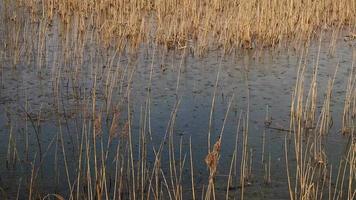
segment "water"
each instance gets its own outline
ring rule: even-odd
[[[289,129],[291,97],[295,84],[300,56],[298,51],[261,50],[241,51],[222,57],[220,51],[213,51],[201,58],[192,56],[189,52],[182,56],[183,51],[168,52],[148,46],[143,47],[137,54],[123,53],[122,55],[114,54],[114,50],[101,47],[94,41],[87,41],[83,49],[83,63],[76,64],[77,59],[75,42],[69,46],[67,54],[63,54],[64,47],[55,25],[47,34],[41,65],[37,53],[38,48],[33,47],[33,54],[28,57],[20,56],[19,63],[13,66],[11,50],[2,50],[0,104],[0,186],[9,199],[15,198],[19,187],[20,198],[27,198],[32,166],[38,173],[35,187],[41,194],[58,193],[66,196],[68,189],[60,136],[62,132],[70,178],[74,182],[78,163],[78,149],[83,131],[92,126],[90,120],[92,116],[85,116],[85,107],[90,114],[92,88],[96,84],[96,108],[109,116],[109,122],[103,119],[104,145],[106,143],[115,104],[121,111],[120,126],[121,132],[128,117],[127,104],[131,105],[133,144],[133,150],[136,161],[139,155],[139,137],[146,104],[148,100],[147,95],[150,90],[150,132],[146,129],[152,140],[148,142],[147,164],[152,167],[154,160],[153,146],[158,147],[164,137],[171,113],[177,101],[180,101],[173,129],[176,156],[179,157],[179,144],[182,139],[182,157],[187,156],[183,170],[183,182],[186,198],[190,198],[189,141],[191,137],[196,186],[200,198],[202,186],[208,184],[208,172],[204,159],[207,153],[207,139],[209,124],[209,117],[217,74],[220,69],[212,122],[212,144],[220,133],[229,102],[232,98],[232,105],[227,119],[222,141],[221,155],[216,180],[217,195],[224,197],[233,149],[235,145],[238,121],[241,112],[243,117],[249,109],[248,151],[252,153],[252,176],[245,192],[246,199],[289,199],[286,171],[284,139],[288,132],[265,127],[265,115],[267,106],[272,120],[271,128]],[[335,55],[329,56],[329,40],[325,38],[321,44],[318,79],[318,103],[317,114],[320,112],[329,77],[333,75],[337,64],[339,64],[332,96],[331,109],[333,125],[326,139],[325,147],[328,159],[328,166],[333,166],[333,174],[336,175],[337,167],[349,138],[340,134],[346,86],[351,67],[354,48],[352,41],[344,42],[340,36],[338,40]],[[318,54],[318,42],[314,42],[310,48],[308,56],[308,66],[306,75],[307,85],[312,76],[312,70]],[[271,159],[271,184],[264,184],[264,166],[262,162],[262,147],[264,130],[266,135],[264,159]],[[113,161],[118,141],[116,138],[109,149],[109,176],[113,176],[114,166]],[[162,155],[162,169],[169,174],[167,144]],[[239,129],[237,164],[237,171],[241,162],[242,140],[242,131]],[[16,163],[6,164],[8,160],[8,148],[14,153],[13,144],[16,144]],[[229,192],[233,198],[239,195],[240,189],[233,189]],[[20,54],[24,56],[27,44],[25,39],[21,44],[22,50]],[[112,98],[108,97],[104,90],[112,86]],[[2,36],[1,40],[5,41],[5,31],[1,28]],[[130,89],[130,102],[127,102],[127,90]],[[39,138],[41,149],[40,155],[36,132]],[[151,70],[152,68],[151,87],[149,87]],[[291,154],[291,166],[295,162]],[[108,107],[108,99],[112,100]]]

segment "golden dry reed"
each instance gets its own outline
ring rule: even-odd
[[[294,172],[289,171],[290,161],[288,147],[291,144],[287,142],[288,135],[285,139],[285,158],[287,167],[288,183],[290,199],[294,200],[325,199],[354,199],[356,194],[355,189],[355,183],[356,179],[355,172],[355,138],[355,118],[352,114],[354,107],[354,68],[352,63],[352,72],[346,89],[346,93],[343,120],[343,126],[339,133],[349,134],[349,141],[345,148],[345,153],[341,157],[337,176],[332,174],[332,166],[328,161],[327,153],[325,149],[327,145],[326,136],[329,132],[332,125],[331,112],[332,92],[339,65],[335,66],[335,70],[328,82],[320,112],[317,111],[318,103],[317,97],[318,95],[318,64],[320,49],[319,44],[319,51],[316,62],[313,65],[313,76],[308,84],[306,78],[306,72],[308,69],[307,50],[301,55],[295,87],[292,96],[290,116],[290,141],[293,148],[296,168]],[[334,177],[336,177],[336,186],[332,187],[331,183]]]
[[[240,48],[255,48],[274,47],[291,41],[298,45],[307,41],[322,29],[340,29],[346,26],[350,27],[350,33],[355,32],[356,16],[356,4],[354,0],[323,0],[319,1],[311,0],[296,1],[292,0],[227,0],[223,1],[215,0],[153,0],[149,1],[141,0],[99,0],[95,1],[89,0],[17,0],[20,5],[27,8],[33,21],[41,21],[51,25],[59,20],[64,28],[75,22],[75,27],[71,27],[80,35],[84,35],[91,31],[95,31],[99,34],[104,45],[112,45],[121,49],[128,47],[136,49],[143,43],[150,42],[160,44],[168,49],[179,49],[188,48],[193,52],[200,54],[207,50],[219,48],[227,52]]]
[[[229,103],[219,137],[214,140],[212,124],[219,79],[218,71],[213,94],[207,137],[206,178],[202,183],[194,179],[194,173],[200,175],[200,171],[194,170],[193,154],[189,140],[189,153],[183,149],[183,139],[177,144],[175,125],[181,98],[178,87],[183,58],[179,67],[176,88],[177,100],[171,110],[164,136],[159,138],[153,136],[151,120],[151,94],[153,66],[156,55],[153,49],[151,68],[146,97],[140,111],[139,133],[134,129],[133,102],[131,96],[135,66],[121,66],[119,52],[126,49],[135,50],[145,43],[155,43],[169,49],[188,49],[200,54],[213,47],[223,49],[226,53],[237,48],[273,47],[293,40],[296,44],[307,42],[320,29],[349,25],[354,30],[356,4],[354,0],[329,0],[315,1],[271,0],[261,1],[253,0],[227,1],[209,0],[154,0],[150,1],[140,0],[15,0],[3,0],[0,16],[5,21],[4,30],[0,31],[3,35],[1,59],[11,57],[14,65],[33,59],[38,72],[48,68],[48,49],[51,41],[49,34],[57,34],[50,28],[56,25],[61,39],[59,51],[55,52],[51,76],[55,117],[57,128],[51,141],[46,148],[40,133],[42,113],[40,108],[36,118],[28,114],[30,103],[26,100],[24,111],[36,137],[36,149],[29,147],[29,137],[26,124],[25,153],[31,169],[30,177],[25,189],[21,189],[29,199],[96,199],[185,199],[191,195],[192,199],[219,199],[219,185],[216,181],[221,173],[218,168],[225,163],[219,163],[220,156],[226,156],[222,150],[229,150],[224,144],[223,135],[233,97]],[[329,178],[332,174],[324,146],[331,122],[330,118],[333,86],[337,70],[329,81],[321,111],[318,116],[318,55],[309,89],[306,86],[307,52],[303,52],[291,104],[289,135],[286,137],[285,149],[290,199],[355,199],[356,166],[355,123],[356,110],[355,69],[353,65],[348,84],[343,115],[343,133],[349,135],[350,141],[345,154],[340,163],[336,186],[332,188]],[[236,141],[226,185],[226,200],[230,197],[229,192],[243,200],[250,192],[247,187],[252,183],[253,152],[249,144],[249,116],[250,106],[248,77],[246,73],[247,102],[246,117],[240,114],[236,134]],[[54,185],[58,186],[62,178],[66,187],[57,194],[43,194],[40,187],[40,172],[47,163],[49,149],[54,149]],[[66,92],[71,94],[80,119],[76,124],[79,130],[72,130],[74,135],[73,152],[66,140],[65,128],[69,129],[70,112],[63,103],[65,90],[62,86],[69,82],[71,86]],[[9,169],[21,164],[20,140],[15,137],[14,122],[9,112],[9,134],[6,162]],[[268,184],[272,183],[271,170],[271,152],[267,160],[262,156],[265,172],[263,179]],[[183,181],[186,165],[189,165],[191,190],[185,186]],[[79,90],[82,80],[92,83],[88,89]],[[106,67],[101,68],[98,58],[107,53],[105,59]],[[291,140],[293,155],[288,154],[287,141],[288,136]],[[23,8],[28,10],[29,19],[23,25],[21,19],[28,15],[21,12]],[[84,65],[90,72],[88,76],[81,76],[81,69]],[[97,49],[96,42],[109,49]],[[28,153],[38,151],[33,158],[29,158]],[[240,123],[243,128],[239,140]],[[271,123],[267,113],[266,124]],[[122,96],[115,98],[116,92]],[[100,105],[101,97],[105,103]],[[295,163],[289,163],[295,157]],[[85,55],[88,61],[84,63]],[[137,136],[139,143],[136,147]]]

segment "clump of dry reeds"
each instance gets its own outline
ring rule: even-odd
[[[145,42],[154,42],[160,44],[168,49],[178,49],[189,48],[199,54],[211,49],[220,48],[227,52],[240,47],[245,48],[273,47],[282,44],[286,41],[295,41],[297,45],[301,42],[308,41],[310,37],[314,36],[318,29],[347,26],[355,24],[355,3],[351,0],[345,0],[335,1],[331,0],[315,1],[311,0],[297,1],[281,0],[283,1],[233,0],[222,1],[210,0],[199,1],[195,0],[167,0],[143,1],[139,0],[127,1],[101,0],[94,2],[88,0],[44,1],[28,0],[30,1],[17,0],[18,4],[26,6],[33,21],[40,21],[51,25],[55,24],[55,19],[59,19],[65,29],[69,28],[81,36],[89,35],[91,30],[97,33],[104,46],[114,46],[122,51],[127,46],[135,49]],[[39,45],[44,46],[42,41]]]
[[[289,170],[289,166],[287,135],[285,141],[285,150],[287,169],[290,199],[324,199],[327,194],[330,199],[342,199],[347,197],[342,192],[346,190],[343,186],[344,182],[350,183],[347,191],[354,190],[354,174],[350,172],[349,176],[345,176],[345,171],[347,167],[352,168],[354,161],[352,155],[352,147],[348,148],[345,155],[346,158],[342,158],[340,163],[339,170],[344,170],[344,174],[339,181],[340,172],[338,175],[337,186],[332,194],[331,190],[332,168],[329,164],[325,148],[326,143],[325,139],[332,125],[331,110],[332,92],[337,72],[339,65],[336,66],[334,75],[329,79],[320,112],[317,111],[317,85],[318,57],[313,70],[313,75],[309,87],[309,91],[306,93],[308,86],[305,79],[305,74],[307,69],[306,52],[303,52],[300,61],[296,83],[292,97],[290,118],[290,134],[295,142],[293,143],[296,161],[296,170],[293,177]],[[348,107],[353,104],[348,102],[353,97],[352,89],[353,78],[350,78],[347,91],[347,96],[345,99],[346,119],[351,120],[347,126],[350,127],[350,138],[351,147],[354,142],[353,136],[354,132],[352,117],[351,116],[352,108]],[[353,199],[354,192],[349,192],[347,199]],[[346,159],[351,159],[351,163],[347,163]],[[350,77],[354,77],[352,72]]]

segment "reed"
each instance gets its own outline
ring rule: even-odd
[[[283,46],[291,42],[308,44],[313,37],[322,32],[320,38],[324,37],[325,29],[333,29],[330,54],[336,50],[336,40],[345,27],[355,25],[355,2],[350,0],[333,1],[329,0],[318,1],[308,0],[302,2],[285,0],[257,1],[176,0],[132,1],[99,0],[95,1],[83,0],[17,0],[12,2],[5,0],[1,15],[5,28],[0,30],[0,46],[5,47],[0,52],[0,72],[2,78],[8,59],[16,71],[16,66],[37,70],[40,79],[46,77],[42,72],[50,71],[49,78],[54,122],[57,128],[48,146],[44,146],[45,137],[41,120],[45,118],[45,112],[41,104],[36,115],[31,114],[31,101],[26,97],[24,108],[20,111],[25,114],[25,140],[21,143],[14,128],[15,123],[10,115],[6,164],[9,170],[21,164],[22,156],[30,166],[30,171],[26,176],[26,186],[19,185],[16,197],[21,198],[21,192],[30,199],[127,199],[198,199],[201,193],[202,199],[221,199],[221,186],[226,200],[232,196],[246,199],[255,174],[253,166],[257,159],[261,161],[264,173],[259,178],[267,184],[272,184],[273,154],[265,150],[268,139],[266,128],[271,128],[272,119],[267,105],[262,138],[261,157],[257,156],[249,141],[250,101],[248,69],[244,69],[247,94],[247,106],[234,121],[237,123],[234,148],[229,149],[224,146],[225,130],[232,104],[235,100],[234,94],[228,103],[221,129],[216,139],[213,128],[214,116],[219,96],[223,55],[219,61],[207,126],[207,156],[198,164],[207,166],[208,172],[198,171],[194,161],[199,158],[193,150],[193,132],[189,139],[189,148],[186,136],[177,136],[176,126],[179,108],[183,97],[180,89],[186,60],[189,54],[201,55],[210,50],[221,49],[224,55],[236,49],[258,49]],[[328,83],[326,91],[319,91],[318,75],[321,44],[311,69],[307,60],[308,50],[303,50],[298,68],[297,78],[291,101],[290,124],[285,140],[285,159],[290,199],[324,199],[328,192],[329,199],[355,199],[356,155],[355,151],[356,80],[354,63],[348,81],[342,119],[342,133],[350,137],[348,145],[338,167],[339,171],[334,189],[330,180],[332,175],[324,145],[332,123],[331,113],[334,87],[338,66]],[[163,47],[164,54],[171,49],[182,50],[179,65],[171,68],[177,71],[175,90],[176,100],[170,110],[165,132],[159,138],[153,130],[151,116],[154,72],[160,67],[155,65],[166,56],[157,53]],[[145,85],[147,93],[137,115],[133,87],[138,65],[135,61],[143,45],[149,47],[147,53],[151,58],[149,79]],[[53,163],[54,191],[41,191],[39,179],[42,170],[46,168],[48,160]],[[228,156],[221,152],[230,152],[232,156],[225,172],[218,171],[224,163],[219,163],[220,158]],[[215,184],[224,172],[228,173],[225,186]],[[313,70],[311,81],[307,83],[306,74],[309,69]],[[323,105],[318,105],[318,97],[324,93]],[[18,150],[21,145],[25,146],[24,155]],[[208,176],[198,181],[202,174]],[[31,137],[31,126],[35,137]],[[37,145],[33,149],[31,141]],[[295,158],[295,167],[291,162]]]
[[[301,57],[295,88],[292,96],[291,109],[290,133],[292,136],[296,161],[296,168],[295,175],[292,177],[289,167],[288,149],[287,136],[285,140],[285,151],[290,199],[323,199],[326,194],[326,188],[328,192],[329,199],[341,199],[346,197],[343,194],[344,188],[343,183],[347,180],[353,184],[353,177],[352,173],[346,176],[346,166],[344,160],[340,161],[339,172],[336,183],[341,184],[336,188],[332,198],[330,183],[327,182],[331,180],[331,168],[328,164],[327,159],[327,155],[324,148],[326,143],[325,138],[332,124],[331,115],[331,111],[332,92],[339,64],[335,68],[334,75],[330,77],[328,82],[320,112],[317,116],[316,108],[317,106],[317,96],[316,81],[318,61],[316,59],[316,64],[313,71],[313,75],[309,85],[309,90],[307,90],[307,84],[305,81],[305,73],[307,69],[307,64],[304,60],[307,56],[305,52]],[[347,199],[354,198],[349,193]],[[350,153],[346,153],[345,156],[348,157]],[[295,182],[293,187],[293,179]],[[328,189],[325,185],[329,185]],[[317,59],[320,59],[318,54]],[[351,153],[351,150],[346,151]]]
[[[334,1],[330,0],[316,1],[309,0],[301,2],[297,1],[252,1],[242,0],[236,1],[230,0],[222,2],[207,0],[202,1],[192,0],[178,1],[174,0],[164,1],[159,0],[147,2],[139,0],[118,2],[111,0],[101,0],[96,2],[75,0],[67,1],[31,1],[16,1],[27,8],[33,21],[38,21],[42,19],[49,24],[55,23],[54,19],[59,18],[61,23],[65,26],[70,26],[71,22],[78,21],[75,29],[78,34],[86,34],[86,32],[94,30],[99,36],[105,46],[114,46],[121,51],[127,47],[133,50],[138,48],[143,43],[152,42],[160,44],[167,49],[190,49],[197,54],[202,54],[208,50],[219,47],[226,53],[239,48],[259,48],[283,46],[288,41],[306,41],[315,36],[319,29],[332,29],[355,24],[355,3],[351,0]],[[331,46],[335,46],[333,42]]]
[[[353,56],[353,60],[347,86],[346,91],[343,114],[342,119],[342,128],[341,132],[344,134],[349,134],[351,133],[355,123],[354,121],[356,117],[356,94],[355,96],[356,88],[356,70],[355,65],[356,55],[354,51]]]

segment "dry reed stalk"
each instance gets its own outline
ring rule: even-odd
[[[178,180],[175,187],[176,187],[177,192],[179,199],[183,199],[183,190],[184,186],[182,185],[183,173],[184,168],[186,160],[187,154],[186,152],[182,158],[183,152],[182,154],[183,148],[183,141],[181,136],[179,151],[179,171]]]
[[[32,162],[31,163],[31,168],[32,166],[31,171],[31,175],[29,187],[29,199],[32,199],[34,187],[34,178],[35,166],[34,162]],[[34,157],[34,161],[36,160],[36,154]]]
[[[242,133],[243,139],[242,146],[241,159],[242,159],[240,167],[240,182],[239,180],[241,187],[241,200],[245,199],[244,198],[245,188],[245,183],[247,176],[246,177],[248,155],[247,151],[248,147],[248,139],[249,125],[250,105],[250,95],[248,73],[247,69],[245,69],[244,74],[245,83],[247,100],[247,105],[246,116],[242,119],[243,129],[243,135]]]
[[[331,125],[330,107],[334,83],[338,67],[337,65],[333,76],[329,79],[325,94],[324,101],[318,118],[314,118],[317,99],[316,98],[316,91],[317,69],[314,70],[312,79],[310,85],[309,91],[306,98],[304,97],[305,89],[305,73],[306,65],[302,63],[302,59],[305,59],[307,54],[303,52],[300,61],[294,93],[292,93],[290,130],[293,131],[294,145],[294,149],[296,157],[296,171],[294,177],[291,176],[289,169],[289,163],[287,147],[287,137],[285,140],[285,156],[287,168],[289,195],[291,199],[323,199],[324,197],[326,185],[330,170],[327,166],[327,156],[324,149],[324,145],[325,140],[323,139],[328,132]],[[329,198],[331,198],[331,189],[329,185]],[[346,174],[344,168],[343,173],[339,173],[338,177],[342,174]],[[293,178],[295,181],[293,190],[292,181]],[[318,65],[319,53],[316,62],[316,66]],[[344,175],[341,175],[343,180]],[[339,184],[342,185],[342,180]],[[320,44],[319,46],[319,51],[320,53]],[[334,195],[334,197],[340,198]]]
[[[172,123],[170,127],[168,138],[169,159],[169,165],[170,183],[173,191],[173,195],[176,200],[177,198],[178,197],[179,197],[175,188],[175,186],[177,182],[177,168],[176,164],[177,162],[175,157],[174,138],[174,125],[176,118],[175,114],[172,119]]]
[[[213,199],[215,199],[215,192],[214,179],[216,175],[217,168],[219,159],[220,157],[221,143],[223,136],[225,126],[233,99],[234,99],[234,95],[233,94],[230,101],[226,111],[222,127],[218,138],[214,145],[212,150],[210,150],[205,158],[205,162],[209,170],[208,187],[205,195],[205,199],[208,200],[213,196]]]
[[[165,134],[160,144],[158,149],[156,149],[153,145],[153,150],[155,158],[155,161],[153,165],[153,169],[150,176],[148,180],[148,192],[146,198],[146,199],[150,199],[151,191],[152,189],[154,197],[156,199],[157,199],[159,195],[159,189],[160,191],[159,183],[161,159],[161,155],[164,147],[164,143],[168,141],[166,140],[169,139],[169,134],[170,128],[176,115],[181,101],[179,99],[175,104],[171,112]],[[150,120],[150,107],[149,110],[149,128],[151,131]],[[153,181],[155,181],[155,185],[153,185]],[[152,139],[150,136],[150,140],[152,141]]]
[[[100,177],[97,154],[97,137],[96,130],[93,128],[92,131],[92,143],[93,147],[94,165],[94,169],[95,179],[94,184],[96,185],[92,185],[96,188]],[[92,121],[93,123],[95,120],[96,110],[96,97],[97,85],[97,81],[98,71],[96,67],[94,70],[94,73],[92,79],[94,80],[91,93],[91,103]],[[94,125],[88,125],[90,126],[94,127],[92,126]]]
[[[82,160],[84,156],[83,155],[84,142],[84,138],[85,134],[83,134],[87,131],[86,122],[84,118],[84,121],[82,125],[82,130],[83,130],[80,137],[81,137],[79,145],[79,149],[78,166],[77,178],[76,183],[77,181],[76,188],[76,199],[79,199],[80,197],[80,195],[81,179],[83,168],[83,160]],[[85,113],[85,110],[84,111]]]
[[[137,172],[138,170],[139,174],[137,177],[137,181],[141,195],[141,199],[143,200],[144,196],[146,180],[147,168],[147,144],[146,140],[147,138],[146,134],[147,118],[147,111],[148,109],[147,104],[148,106],[147,101],[146,104],[144,114],[142,114],[142,105],[141,108],[140,126],[139,145],[139,153],[138,160],[139,162]]]
[[[133,199],[136,199],[136,189],[135,174],[135,170],[133,154],[132,134],[132,130],[131,123],[132,125],[131,102],[130,100],[131,96],[131,90],[132,78],[135,71],[135,69],[133,69],[130,76],[128,83],[127,96],[127,109],[128,117],[127,126],[127,130],[129,142],[129,146],[131,170],[132,180],[131,178],[132,189],[130,192],[132,196]]]
[[[287,176],[288,184],[288,188],[290,200],[294,200],[295,199],[294,196],[295,195],[291,185],[291,177],[289,169],[288,151],[287,148],[287,136],[285,136],[284,148],[285,152],[284,151],[285,155],[286,168]]]
[[[230,199],[229,198],[229,191],[232,184],[232,172],[233,168],[234,160],[236,160],[236,152],[234,151],[231,161],[229,173],[228,178],[226,192],[226,200]]]
[[[121,174],[119,170],[120,148],[120,142],[117,146],[116,150],[115,161],[115,172],[114,185],[113,196],[113,200],[116,200],[117,195],[118,195],[120,199],[121,190],[120,192],[121,185],[120,182],[121,184],[120,178],[121,178],[120,174]]]
[[[193,157],[191,145],[191,136],[189,142],[190,158],[190,171],[191,181],[192,195],[192,199],[194,200],[196,199],[195,190],[194,176],[193,161]]]
[[[271,184],[271,156],[269,153],[268,159],[268,163],[263,163],[264,165],[264,180],[265,184]]]
[[[353,56],[353,60],[351,68],[351,71],[348,80],[346,91],[343,114],[342,119],[342,133],[345,134],[349,134],[351,131],[354,122],[353,122],[356,117],[356,97],[355,93],[356,91],[356,73],[355,60],[356,54],[354,51]]]
[[[265,145],[266,135],[266,131],[264,128],[262,136],[262,149],[261,156],[261,160],[262,166],[265,162],[265,157],[264,159],[265,149]]]
[[[355,184],[356,180],[355,169],[356,164],[355,157],[355,152],[356,152],[354,134],[355,129],[353,129],[353,134],[349,137],[349,141],[345,150],[344,154],[340,160],[338,173],[335,185],[333,197],[332,199],[334,200],[343,199],[354,199],[355,195]]]
[[[36,181],[39,174],[40,170],[42,170],[42,167],[44,163],[44,162],[43,158],[42,161],[41,159],[37,167],[37,170],[36,167],[36,162],[35,164],[36,158],[36,154],[33,162],[34,163],[30,163],[33,165],[33,170],[34,170],[31,175],[31,181],[32,183],[30,184],[34,184]],[[50,150],[53,144],[57,137],[56,134],[49,143],[43,156],[45,158]]]
[[[22,178],[20,178],[19,181],[19,183],[16,196],[16,200],[18,200],[20,195],[21,186],[22,182]]]
[[[25,121],[25,131],[24,129],[25,135],[25,147],[26,161],[29,161],[29,139],[28,124],[28,119],[26,116]],[[25,112],[28,112],[29,102],[26,94],[25,107]]]
[[[57,134],[60,135],[56,137],[59,137],[62,151],[63,158],[65,169],[66,176],[67,180],[68,187],[70,192],[72,192],[72,185],[70,179],[69,169],[68,164],[66,152],[64,143],[64,139],[62,130],[61,126],[61,119],[58,119],[58,122],[59,130]],[[72,196],[72,194],[69,195]]]
[[[14,135],[13,126],[13,125],[10,121],[9,127],[10,125],[9,134],[9,138],[8,143],[6,161],[6,168],[8,169],[12,168],[16,168],[16,164],[19,159],[18,157],[18,153],[16,141],[16,136]]]
[[[178,100],[175,104],[172,111],[171,112],[165,134],[160,144],[158,149],[156,149],[153,145],[152,149],[154,153],[155,159],[155,161],[153,165],[153,169],[150,176],[148,180],[148,192],[146,198],[146,199],[150,199],[151,191],[151,189],[155,199],[157,199],[159,195],[159,189],[160,191],[159,183],[159,179],[160,175],[159,171],[160,171],[161,160],[161,156],[164,146],[164,144],[169,137],[169,134],[170,128],[177,113],[179,105],[180,105],[180,100]],[[148,113],[149,120],[148,118],[149,126],[149,132],[151,132],[151,128],[150,121],[151,121],[150,114],[150,104],[148,108],[149,114]],[[152,143],[152,138],[150,135],[150,139]],[[153,185],[153,181],[155,181],[155,185]],[[150,93],[151,92],[148,92],[148,97]],[[150,100],[150,98],[147,99]]]
[[[214,90],[212,100],[210,112],[209,118],[208,133],[208,153],[210,153],[211,147],[210,149],[211,141],[211,137],[212,121],[215,104],[215,101],[217,89],[218,84],[219,80],[220,73],[221,67],[222,57],[221,60],[220,59],[218,70],[214,87]]]
[[[164,181],[165,187],[166,185],[167,192],[169,196],[170,200],[172,200],[173,199],[171,194],[170,189],[168,185],[167,181],[163,172],[162,169],[160,170]]]

